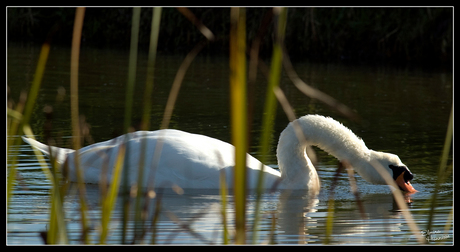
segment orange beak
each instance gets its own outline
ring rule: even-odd
[[[397,177],[396,182],[398,186],[399,186],[401,190],[411,193],[413,193],[417,192],[410,183],[408,180],[407,183],[404,179],[404,172],[403,172]]]

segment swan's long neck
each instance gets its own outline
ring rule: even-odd
[[[277,149],[277,155],[279,167],[283,178],[286,182],[299,183],[298,180],[303,179],[304,186],[311,187],[308,183],[315,184],[318,179],[317,173],[306,153],[306,149],[307,145],[316,146],[334,156],[341,161],[346,160],[351,163],[360,174],[366,171],[360,171],[361,163],[369,159],[370,151],[365,145],[363,141],[355,135],[352,131],[333,119],[317,115],[306,115],[290,123],[282,133],[281,133]],[[299,136],[304,136],[299,140]]]

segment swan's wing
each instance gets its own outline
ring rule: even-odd
[[[129,179],[131,184],[136,183],[140,165],[143,169],[144,185],[154,180],[155,187],[168,187],[175,184],[183,188],[210,188],[219,189],[220,170],[224,169],[228,186],[233,187],[234,146],[228,143],[202,135],[194,134],[176,130],[159,130],[161,131],[131,133],[128,150],[128,157]],[[124,140],[120,137],[115,139],[85,147],[79,151],[81,167],[85,170],[85,183],[98,183],[103,175],[110,182],[112,170],[121,146]],[[248,154],[248,188],[254,188],[257,182],[261,162]],[[279,172],[265,165],[265,179],[267,187],[271,187],[274,181],[280,177]],[[160,160],[155,160],[156,152],[161,148]],[[144,153],[143,165],[141,163],[141,153]]]
[[[156,186],[168,186],[175,184],[185,188],[219,188],[219,170],[233,165],[233,146],[219,140],[200,135],[192,134],[176,130],[162,130],[160,131],[130,133],[126,159],[128,159],[129,176],[130,184],[136,184],[140,165],[143,169],[144,185],[154,179]],[[103,175],[107,181],[111,181],[112,170],[115,164],[121,147],[125,140],[124,136],[88,146],[79,150],[80,166],[84,171],[85,183],[98,183]],[[156,149],[161,149],[161,156],[159,160],[154,160]],[[76,181],[76,175],[71,173],[70,180]],[[73,163],[74,155],[70,155],[68,160]],[[143,153],[143,163],[140,161]]]
[[[155,177],[155,184],[159,186],[163,183],[173,183],[184,188],[211,188],[218,189],[219,185],[220,169],[232,170],[229,168],[234,166],[234,146],[219,140],[201,135],[187,133],[185,132],[180,133],[176,132],[163,138],[163,143],[160,160],[156,169],[155,163],[152,159],[150,172],[153,173],[149,176]]]

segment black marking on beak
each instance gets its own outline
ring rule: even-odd
[[[389,168],[392,169],[393,173],[393,179],[396,180],[404,171],[404,181],[407,182],[413,179],[413,175],[406,166],[401,166],[389,165]]]

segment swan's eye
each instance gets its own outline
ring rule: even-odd
[[[404,178],[405,182],[407,182],[413,179],[413,175],[406,166],[403,166],[389,165],[389,167],[393,172],[393,177],[396,181],[396,178],[404,172]]]

